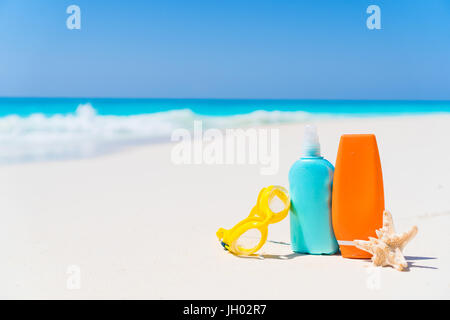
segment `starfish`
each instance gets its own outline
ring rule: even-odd
[[[409,231],[399,234],[395,234],[393,219],[391,213],[387,211],[383,211],[383,227],[375,231],[378,238],[369,237],[369,241],[357,240],[353,241],[357,248],[361,249],[372,254],[372,261],[375,266],[391,266],[400,271],[407,270],[408,264],[405,259],[402,252],[407,243],[414,238],[418,231],[417,226],[412,227]]]

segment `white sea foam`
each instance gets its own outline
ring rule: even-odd
[[[42,114],[35,114],[25,117],[11,115],[0,118],[0,163],[9,163],[86,157],[116,150],[128,145],[169,141],[172,131],[179,128],[192,129],[194,120],[202,120],[205,128],[219,128],[244,127],[269,124],[302,121],[308,118],[308,114],[303,112],[256,111],[250,114],[236,115],[223,117],[198,115],[187,109],[148,114],[124,116],[99,115],[90,104],[79,106],[74,114],[46,116]]]

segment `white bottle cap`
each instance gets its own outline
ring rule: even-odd
[[[304,139],[302,149],[302,156],[307,157],[320,157],[321,153],[320,150],[320,146],[319,139],[316,126],[312,125],[306,125],[305,130]]]

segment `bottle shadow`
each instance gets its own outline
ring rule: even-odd
[[[266,241],[272,243],[277,244],[279,244],[289,246],[292,244],[286,242],[280,241],[270,240]]]
[[[256,259],[263,260],[267,259],[286,260],[290,260],[299,257],[308,255],[309,254],[296,253],[294,252],[289,254],[255,254],[247,256],[237,256],[238,258],[245,259]],[[405,271],[409,271],[412,268],[430,269],[434,270],[438,270],[439,268],[431,266],[416,265],[414,262],[424,260],[434,260],[438,258],[434,257],[412,256],[404,256],[408,264],[408,269]],[[271,240],[266,241],[276,244],[290,246],[290,243]],[[340,252],[330,255],[325,256],[341,256]],[[369,262],[372,260],[370,259],[361,259],[361,260]]]
[[[293,252],[288,254],[254,254],[246,256],[240,255],[235,256],[242,259],[257,259],[262,260],[266,259],[287,260],[295,259],[295,258],[308,255],[309,254],[297,253]],[[436,257],[414,256],[404,256],[408,264],[408,269],[405,271],[409,271],[412,268],[430,269],[434,270],[438,270],[439,268],[431,266],[416,265],[414,262],[424,260],[434,260],[438,258]],[[291,244],[283,241],[267,240],[268,243],[272,243],[277,245],[286,246],[290,246]],[[339,250],[337,253],[330,255],[329,254],[323,256],[341,256]],[[359,259],[361,260],[369,262],[372,260],[370,259]]]
[[[285,254],[255,254],[247,256],[238,256],[236,257],[247,259],[257,259],[261,260],[268,259],[285,260],[289,260],[297,258],[298,257],[311,255],[309,254],[303,253],[299,253],[291,252],[293,253]],[[290,246],[291,244],[292,243],[282,242],[284,241],[267,240],[268,243],[272,243],[277,245],[286,246]],[[338,252],[334,254],[323,254],[323,256],[340,256],[340,252]]]
[[[305,256],[306,254],[295,253],[291,253],[291,254],[282,255],[270,254],[263,254],[257,255],[257,254],[246,256],[240,255],[235,257],[246,259],[257,259],[261,260],[268,259],[287,260],[293,259],[301,256]]]
[[[307,254],[294,253],[291,253],[287,254],[254,254],[245,256],[243,255],[236,255],[236,257],[244,259],[257,259],[261,260],[268,259],[287,260],[294,259],[294,258],[306,255]],[[267,243],[270,243],[283,246],[290,246],[291,244],[287,242],[271,240],[267,240]]]

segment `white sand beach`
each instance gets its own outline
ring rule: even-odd
[[[398,272],[391,268],[371,269],[369,260],[349,260],[338,256],[314,256],[293,254],[290,249],[289,218],[269,227],[269,241],[262,249],[263,258],[238,258],[223,250],[214,234],[219,227],[229,228],[248,215],[261,188],[273,184],[288,186],[288,170],[300,154],[304,124],[277,125],[280,130],[280,168],[276,175],[261,175],[257,165],[176,165],[171,162],[172,144],[147,145],[89,159],[8,165],[0,166],[0,249],[2,256],[0,267],[0,298],[50,299],[282,299],[349,298],[364,299],[417,298],[450,298],[450,114],[437,115],[325,119],[317,121],[324,156],[334,164],[340,135],[346,133],[376,133],[383,169],[386,205],[393,215],[397,230],[401,232],[414,225],[419,227],[419,234],[404,250],[410,265],[409,272]],[[79,289],[66,286],[73,275],[66,273],[71,265],[79,269]]]

